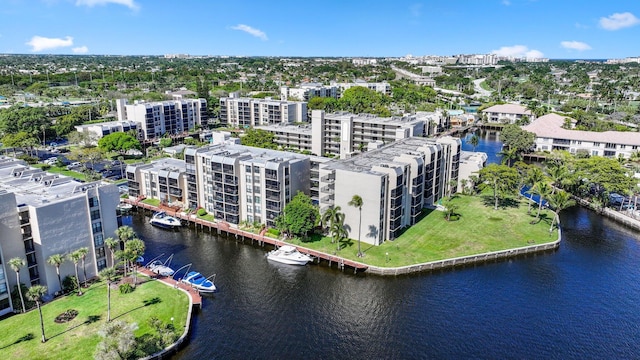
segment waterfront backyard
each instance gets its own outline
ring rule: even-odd
[[[381,267],[397,267],[508,249],[552,242],[557,240],[558,236],[557,230],[549,232],[554,213],[547,209],[542,209],[539,220],[536,220],[537,208],[533,203],[529,213],[526,199],[519,198],[508,201],[506,205],[494,210],[492,206],[492,199],[488,199],[482,195],[477,196],[455,195],[451,202],[456,206],[455,213],[448,222],[443,211],[426,210],[422,219],[416,224],[408,228],[394,241],[387,241],[378,247],[362,242],[361,246],[365,257],[357,258],[357,238],[340,241],[340,251],[336,243],[331,243],[331,238],[327,236],[315,235],[308,241],[293,239],[291,243],[364,263]],[[367,232],[363,223],[363,236]]]
[[[42,305],[42,310],[47,342],[41,343],[41,336],[39,316],[36,309],[23,314],[14,315],[0,321],[0,359],[92,359],[97,345],[101,340],[98,332],[107,319],[107,290],[105,282],[98,282],[83,290],[83,296],[71,294]],[[151,317],[157,317],[162,323],[174,327],[178,337],[183,332],[186,324],[189,302],[187,295],[180,291],[167,286],[157,281],[149,281],[143,276],[137,281],[145,283],[138,284],[132,293],[121,294],[117,287],[111,289],[111,320],[138,324],[135,333],[139,355],[153,349],[148,340],[156,334],[150,322]],[[58,323],[53,319],[70,309],[77,310],[77,316],[68,322]]]

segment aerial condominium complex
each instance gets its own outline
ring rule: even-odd
[[[191,189],[196,189],[197,202],[190,202],[190,204],[205,208],[208,212],[214,214],[215,218],[233,224],[238,224],[242,221],[264,223],[268,226],[275,226],[275,219],[281,212],[286,204],[300,191],[308,195],[310,191],[310,161],[308,157],[298,154],[225,143],[204,148],[189,148],[185,150],[185,157],[187,177],[187,186]]]
[[[126,174],[130,196],[135,197],[143,196],[147,198],[160,199],[164,204],[182,207],[189,202],[186,198],[188,193],[186,183],[186,171],[185,162],[181,160],[169,158],[165,158],[148,164],[129,164],[126,169]]]
[[[299,102],[275,100],[269,99],[245,98],[237,97],[237,94],[231,94],[231,97],[225,97],[220,99],[220,111],[219,118],[222,123],[232,126],[244,128],[262,125],[279,124],[283,123],[288,124],[307,121],[307,102]]]
[[[296,88],[284,86],[280,87],[281,95],[281,100],[294,100],[307,102],[314,97],[329,97],[337,99],[340,94],[340,89],[335,85],[326,86],[319,83],[302,83]]]
[[[494,105],[481,111],[486,117],[486,121],[496,123],[514,124],[526,117],[528,117],[530,121],[536,118],[534,114],[524,106],[517,104],[501,104],[497,105]]]
[[[330,86],[335,86],[339,88],[339,97],[341,97],[345,90],[349,89],[353,87],[364,87],[377,92],[390,96],[392,93],[390,84],[386,82],[368,82],[360,80],[356,80],[355,82],[340,82],[342,83],[335,82],[331,82]]]
[[[51,254],[61,254],[66,255],[82,247],[88,248],[88,253],[85,260],[87,277],[94,277],[102,269],[110,265],[110,259],[105,248],[104,239],[113,236],[117,228],[116,207],[119,201],[119,192],[115,185],[100,182],[80,183],[68,177],[44,172],[40,169],[32,168],[22,161],[0,156],[0,314],[10,311],[12,305],[6,296],[6,283],[11,288],[16,285],[16,276],[7,276],[8,260],[18,256],[26,261],[26,265],[20,272],[20,282],[28,285],[41,284],[47,286],[49,295],[61,291],[55,267],[46,263]],[[74,264],[66,259],[60,268],[61,278],[74,274]]]
[[[459,139],[450,137],[434,139],[412,137],[394,142],[379,149],[369,151],[351,158],[320,164],[319,168],[320,206],[323,211],[332,206],[340,206],[346,216],[345,223],[350,238],[355,239],[361,234],[361,240],[377,246],[386,240],[394,240],[403,228],[415,224],[424,208],[433,206],[443,197],[456,192],[457,188],[461,143]],[[348,204],[354,195],[359,195],[363,200],[362,212]],[[362,228],[358,228],[360,215],[362,220]]]

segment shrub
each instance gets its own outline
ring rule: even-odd
[[[44,171],[46,171],[50,169],[51,167],[51,165],[45,164],[40,168]]]
[[[202,217],[203,216],[207,215],[207,211],[203,208],[201,208],[197,210],[197,215]]]
[[[273,236],[278,237],[280,236],[280,231],[278,229],[274,228],[269,228],[266,233]]]
[[[133,292],[135,288],[134,287],[132,284],[128,283],[124,283],[119,286],[119,290],[121,294],[125,294]]]
[[[65,293],[71,292],[77,289],[77,284],[76,277],[72,275],[68,276],[66,276],[63,280],[62,286]]]

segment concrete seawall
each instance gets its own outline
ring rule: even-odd
[[[561,230],[558,228],[558,239],[554,242],[523,247],[460,257],[441,260],[399,267],[388,268],[369,265],[366,272],[377,275],[388,276],[408,274],[420,272],[444,269],[493,261],[529,254],[553,250],[557,249],[561,241]]]

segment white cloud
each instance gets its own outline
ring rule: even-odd
[[[73,37],[68,36],[63,39],[59,38],[49,38],[38,36],[33,36],[30,41],[25,44],[32,47],[31,51],[38,52],[44,50],[54,49],[62,47],[68,47],[73,45]]]
[[[512,46],[504,46],[497,50],[492,50],[491,53],[500,56],[518,58],[543,58],[544,54],[539,51],[534,49],[530,49],[526,46],[522,45],[516,45]]]
[[[239,24],[236,26],[231,27],[231,29],[242,31],[259,38],[263,40],[263,41],[267,41],[268,39],[267,34],[262,31],[258,29],[256,29],[250,26],[242,24]]]
[[[72,52],[75,54],[86,54],[88,51],[88,47],[86,46],[82,46],[78,47],[72,48]]]
[[[606,30],[616,30],[637,25],[640,21],[636,16],[629,12],[623,13],[615,13],[607,17],[600,18],[599,23],[602,28]]]
[[[563,48],[567,49],[580,51],[591,50],[591,46],[583,42],[575,41],[563,41],[560,43]]]
[[[417,3],[410,6],[409,9],[410,12],[413,17],[420,17],[422,14],[422,10],[423,4],[419,3]]]
[[[76,0],[76,6],[86,6],[91,7],[101,5],[113,4],[122,5],[128,7],[133,10],[137,10],[141,7],[133,0]]]

